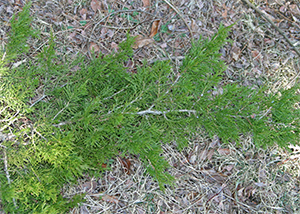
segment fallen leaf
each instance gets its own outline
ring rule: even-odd
[[[232,53],[232,57],[236,62],[238,60],[241,52],[240,48],[235,45],[237,44],[233,44],[232,51],[231,49]]]
[[[111,43],[111,48],[113,48],[116,52],[119,48],[118,45],[114,42]]]
[[[227,10],[226,8],[223,14],[222,12],[222,17],[225,19],[227,19]]]
[[[160,21],[161,20],[157,20],[153,22],[152,25],[151,32],[149,37],[152,38],[157,34]]]
[[[281,6],[279,10],[281,13],[285,13],[287,9],[284,5],[282,6]]]
[[[191,21],[191,29],[194,33],[195,32],[197,31],[197,27],[198,27],[196,22],[193,18]]]
[[[95,53],[98,52],[99,52],[100,48],[99,47],[95,42],[91,42],[90,45],[89,49],[90,51]]]
[[[20,0],[16,0],[15,3],[15,4],[20,6],[23,7],[24,5],[22,1]]]
[[[104,195],[104,197],[103,195],[101,199],[104,201],[111,203],[118,204],[119,202],[119,201],[116,197],[107,195]]]
[[[73,67],[69,70],[75,72],[81,70],[81,67],[77,65]]]
[[[133,60],[129,60],[125,62],[125,66],[127,69],[128,67],[127,72],[133,73],[137,73],[136,72],[134,68],[134,61]]]
[[[226,8],[225,4],[224,2],[223,6],[225,9],[226,10],[222,13],[222,17],[225,19],[227,19],[227,6]]]
[[[130,171],[130,169],[131,163],[129,159],[125,158],[120,158],[119,156],[119,160],[123,166],[125,170],[125,173],[129,175]]]
[[[265,169],[259,169],[259,174],[258,172],[260,180],[263,180],[267,178],[267,174]]]
[[[126,175],[127,174],[130,174],[130,169],[131,163],[129,159],[125,158],[123,158],[119,157],[119,160],[120,162],[123,166],[125,170]]]
[[[78,32],[71,32],[73,33],[69,34],[68,39],[69,39],[73,42],[77,44],[81,44],[82,43],[81,38],[81,36],[76,33]]]
[[[215,136],[214,137],[208,148],[213,148],[220,145],[220,141],[219,137]]]
[[[253,196],[256,191],[256,189],[251,185],[247,187],[244,189],[244,195],[249,198],[249,197]]]
[[[142,0],[143,2],[144,7],[149,7],[150,5],[150,0]]]
[[[260,60],[261,59],[261,55],[259,51],[255,50],[250,53],[252,53],[252,57],[256,60]]]
[[[133,49],[136,49],[141,48],[154,42],[155,41],[151,38],[147,37],[145,38],[140,35],[135,39],[135,41],[133,47]]]
[[[167,24],[168,30],[173,31],[174,31],[175,27],[175,25],[171,24],[169,24],[168,26]]]
[[[107,36],[111,38],[114,36],[114,30],[109,29],[107,32]]]
[[[240,187],[242,188],[238,189],[237,194],[240,198],[240,200],[243,196],[244,187]],[[245,201],[247,199],[243,198],[242,201]]]
[[[162,48],[166,48],[167,47],[167,43],[164,43],[159,46]]]
[[[205,160],[207,157],[207,150],[205,149],[206,150],[202,150],[199,155],[199,159],[201,160]]]
[[[74,40],[75,36],[76,36],[76,32],[73,32],[69,34],[68,39],[73,40]]]
[[[206,178],[208,182],[213,183],[217,182],[220,183],[224,183],[226,181],[227,177],[226,175],[216,171],[213,169],[207,169],[201,168],[200,171],[205,178]]]
[[[190,156],[188,160],[189,160],[189,163],[194,164],[196,163],[197,156],[198,155],[194,154]]]
[[[217,150],[220,155],[229,155],[231,152],[231,150],[227,148],[220,148]]]
[[[290,7],[289,8],[291,12],[295,15],[300,15],[300,11],[298,6],[296,4],[292,4],[288,6]]]
[[[225,169],[229,172],[233,169],[235,165],[233,164],[231,164],[224,167],[224,169]]]
[[[92,0],[90,5],[91,5],[92,10],[95,12],[97,12],[97,10],[101,10],[101,3],[100,2],[96,0]]]
[[[92,192],[96,189],[97,185],[97,182],[95,181],[89,181],[84,183],[81,185],[81,189],[82,188],[84,192]]]
[[[79,12],[81,16],[83,19],[84,20],[86,20],[87,9],[83,8],[79,11]]]
[[[12,7],[10,6],[9,5],[6,9],[6,12],[12,14],[14,13],[14,11]]]
[[[299,22],[298,18],[295,17],[297,16],[292,15],[293,19],[296,23]]]
[[[207,156],[207,160],[211,160],[212,157],[214,153],[214,150],[212,149],[211,148],[208,152]]]

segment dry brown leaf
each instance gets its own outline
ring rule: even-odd
[[[213,137],[215,138],[213,138],[211,143],[210,144],[208,148],[212,148],[216,147],[220,145],[220,141],[219,137],[215,136]]]
[[[191,30],[194,32],[196,32],[198,27],[196,22],[193,18],[191,21]]]
[[[206,178],[208,182],[213,182],[224,183],[226,180],[227,179],[227,175],[221,173],[216,171],[213,169],[206,169],[202,168],[201,170],[200,168],[200,171],[205,178]]]
[[[90,5],[91,5],[92,10],[95,12],[97,12],[97,10],[101,10],[101,3],[97,0],[92,0]]]
[[[286,6],[282,5],[284,6],[281,6],[279,10],[281,13],[285,13],[287,9]]]
[[[231,150],[227,148],[220,148],[217,150],[220,155],[229,155],[231,152]]]
[[[261,55],[259,51],[255,50],[250,53],[252,53],[252,57],[256,60],[260,60],[261,59]]]
[[[130,60],[128,60],[127,62],[126,60],[126,64],[125,67],[128,68],[133,68],[134,66],[134,61]]]
[[[92,192],[96,189],[97,185],[97,182],[95,181],[89,181],[84,183],[81,185],[81,189],[82,188],[84,192]]]
[[[111,38],[114,36],[114,30],[109,29],[107,32],[107,36]]]
[[[225,169],[229,172],[233,169],[235,165],[233,164],[231,164],[224,167],[224,169]]]
[[[205,149],[206,150],[202,150],[199,155],[199,160],[205,160],[207,157],[207,150]]]
[[[228,13],[227,8],[225,5],[225,2],[223,5],[223,8],[225,8],[225,10],[222,14],[222,17],[225,19],[227,19],[227,11]]]
[[[298,6],[296,4],[292,4],[288,6],[290,7],[289,8],[291,12],[295,15],[300,15],[300,11]]]
[[[130,160],[126,158],[122,158],[120,157],[118,158],[120,162],[123,166],[125,170],[126,175],[127,174],[130,174],[130,170],[131,164]]]
[[[143,2],[143,6],[145,7],[149,7],[150,5],[150,0],[142,0]]]
[[[151,32],[149,37],[152,38],[157,34],[160,21],[161,20],[157,20],[153,22],[152,25]]]
[[[140,35],[135,39],[135,41],[133,47],[133,49],[136,49],[141,48],[154,42],[155,41],[151,38],[147,37],[145,38]]]
[[[102,195],[102,200],[110,203],[118,204],[119,202],[119,200],[114,196],[104,195],[103,197]]]
[[[79,11],[79,12],[81,16],[83,19],[84,20],[86,20],[87,13],[87,9],[83,8]]]
[[[119,49],[118,44],[114,42],[111,43],[111,48],[115,50],[116,51]]]
[[[214,153],[214,150],[212,149],[210,149],[207,154],[207,160],[211,160]]]
[[[98,45],[94,42],[90,42],[90,45],[89,50],[92,52],[96,53],[100,51],[100,49]]]
[[[197,155],[195,154],[192,155],[191,154],[188,160],[190,164],[195,164],[196,163]]]
[[[167,43],[164,43],[159,46],[162,48],[167,48]]]
[[[76,36],[76,32],[73,32],[69,34],[68,39],[73,40],[74,40],[74,39]]]
[[[241,52],[240,48],[235,45],[237,44],[233,44],[232,48],[231,52],[232,50],[232,57],[236,62],[238,60]]]
[[[15,4],[20,6],[23,7],[24,6],[23,1],[19,0],[16,0],[15,3]]]
[[[128,68],[127,71],[128,72],[132,73],[136,73],[137,72],[135,66],[135,64],[133,60],[130,60],[126,61],[125,67]]]

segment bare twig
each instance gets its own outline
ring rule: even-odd
[[[37,103],[44,99],[44,98],[48,96],[46,95],[44,95],[41,97],[33,103],[30,107],[31,108]]]
[[[129,85],[126,86],[126,87],[117,92],[110,96],[103,99],[104,100],[105,100],[109,99],[118,94],[124,91]]]
[[[163,61],[172,59],[173,60],[182,60],[186,57],[182,56],[177,56],[173,57],[165,57],[157,59],[151,60],[150,59],[149,64],[151,64],[157,61]]]
[[[294,50],[298,55],[300,58],[300,53],[299,51],[289,39],[281,29],[277,27],[274,23],[270,18],[266,16],[266,14],[256,7],[251,3],[247,0],[241,0],[245,3],[250,7],[253,9],[257,12],[271,24],[285,39],[288,43]]]
[[[260,120],[261,119],[269,113],[272,108],[271,106],[259,119]]]
[[[62,112],[67,108],[70,103],[70,101],[69,101],[64,108],[63,108],[51,119],[53,120]]]
[[[73,123],[71,121],[67,121],[65,122],[61,122],[58,124],[53,124],[54,127],[57,127],[69,124]]]
[[[10,176],[8,171],[8,167],[7,158],[6,150],[4,147],[3,151],[4,157],[4,169],[8,183],[9,184],[11,183]],[[13,199],[13,202],[15,207],[17,207],[16,201],[14,197]]]
[[[198,111],[192,110],[188,110],[184,109],[180,110],[166,111],[160,111],[148,109],[147,110],[141,111],[136,113],[136,114],[141,115],[151,114],[158,115],[164,115],[171,112],[179,112],[192,113],[194,114]]]

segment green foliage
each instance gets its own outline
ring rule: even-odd
[[[163,190],[165,184],[172,184],[174,178],[165,171],[169,166],[162,154],[161,145],[172,141],[177,143],[179,148],[183,148],[196,128],[204,128],[211,136],[218,135],[224,142],[237,141],[241,134],[251,134],[257,146],[266,146],[276,143],[282,146],[287,146],[289,142],[295,144],[299,139],[299,110],[293,106],[299,98],[298,87],[275,94],[267,95],[264,87],[253,89],[233,84],[221,85],[222,75],[227,66],[220,59],[219,49],[227,42],[226,38],[230,27],[220,26],[219,31],[210,39],[201,39],[193,45],[178,72],[174,71],[169,61],[160,61],[150,66],[146,64],[138,69],[136,74],[127,73],[124,62],[134,55],[131,47],[135,39],[128,36],[126,41],[120,44],[119,52],[89,60],[82,56],[74,60],[61,63],[55,53],[55,39],[52,34],[49,43],[34,61],[24,63],[17,68],[5,69],[4,64],[28,50],[26,46],[22,46],[18,41],[24,41],[35,31],[26,29],[30,26],[29,5],[18,16],[13,18],[7,61],[2,62],[0,85],[1,121],[2,132],[7,135],[11,132],[16,137],[12,140],[6,140],[2,143],[7,154],[6,159],[11,182],[8,181],[4,167],[1,169],[0,178],[1,198],[5,211],[24,213],[63,213],[83,199],[81,195],[69,199],[63,198],[60,193],[63,184],[73,183],[86,172],[98,177],[103,170],[101,164],[121,153],[138,155],[147,168],[148,173],[156,179]],[[41,87],[44,94],[38,93]],[[5,165],[2,160],[1,167]]]
[[[9,42],[6,47],[7,51],[7,55],[12,58],[16,57],[17,55],[21,55],[20,53],[24,54],[28,52],[29,48],[29,46],[27,42],[29,36],[33,37],[37,36],[37,31],[32,29],[31,26],[32,17],[30,17],[30,9],[31,3],[24,5],[23,9],[18,15],[14,14],[11,20],[11,29]]]

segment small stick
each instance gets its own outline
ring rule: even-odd
[[[10,176],[8,170],[7,156],[6,152],[6,148],[3,149],[4,159],[4,169],[9,186],[11,183]],[[14,197],[13,199],[13,202],[15,207],[17,207],[16,201]]]
[[[261,10],[257,8],[251,3],[247,0],[241,0],[245,3],[250,7],[260,14],[263,17],[280,33],[285,39],[288,43],[294,50],[298,55],[300,58],[300,52],[298,50],[289,39],[281,29],[277,27],[271,19],[266,16],[266,14],[264,14]]]

